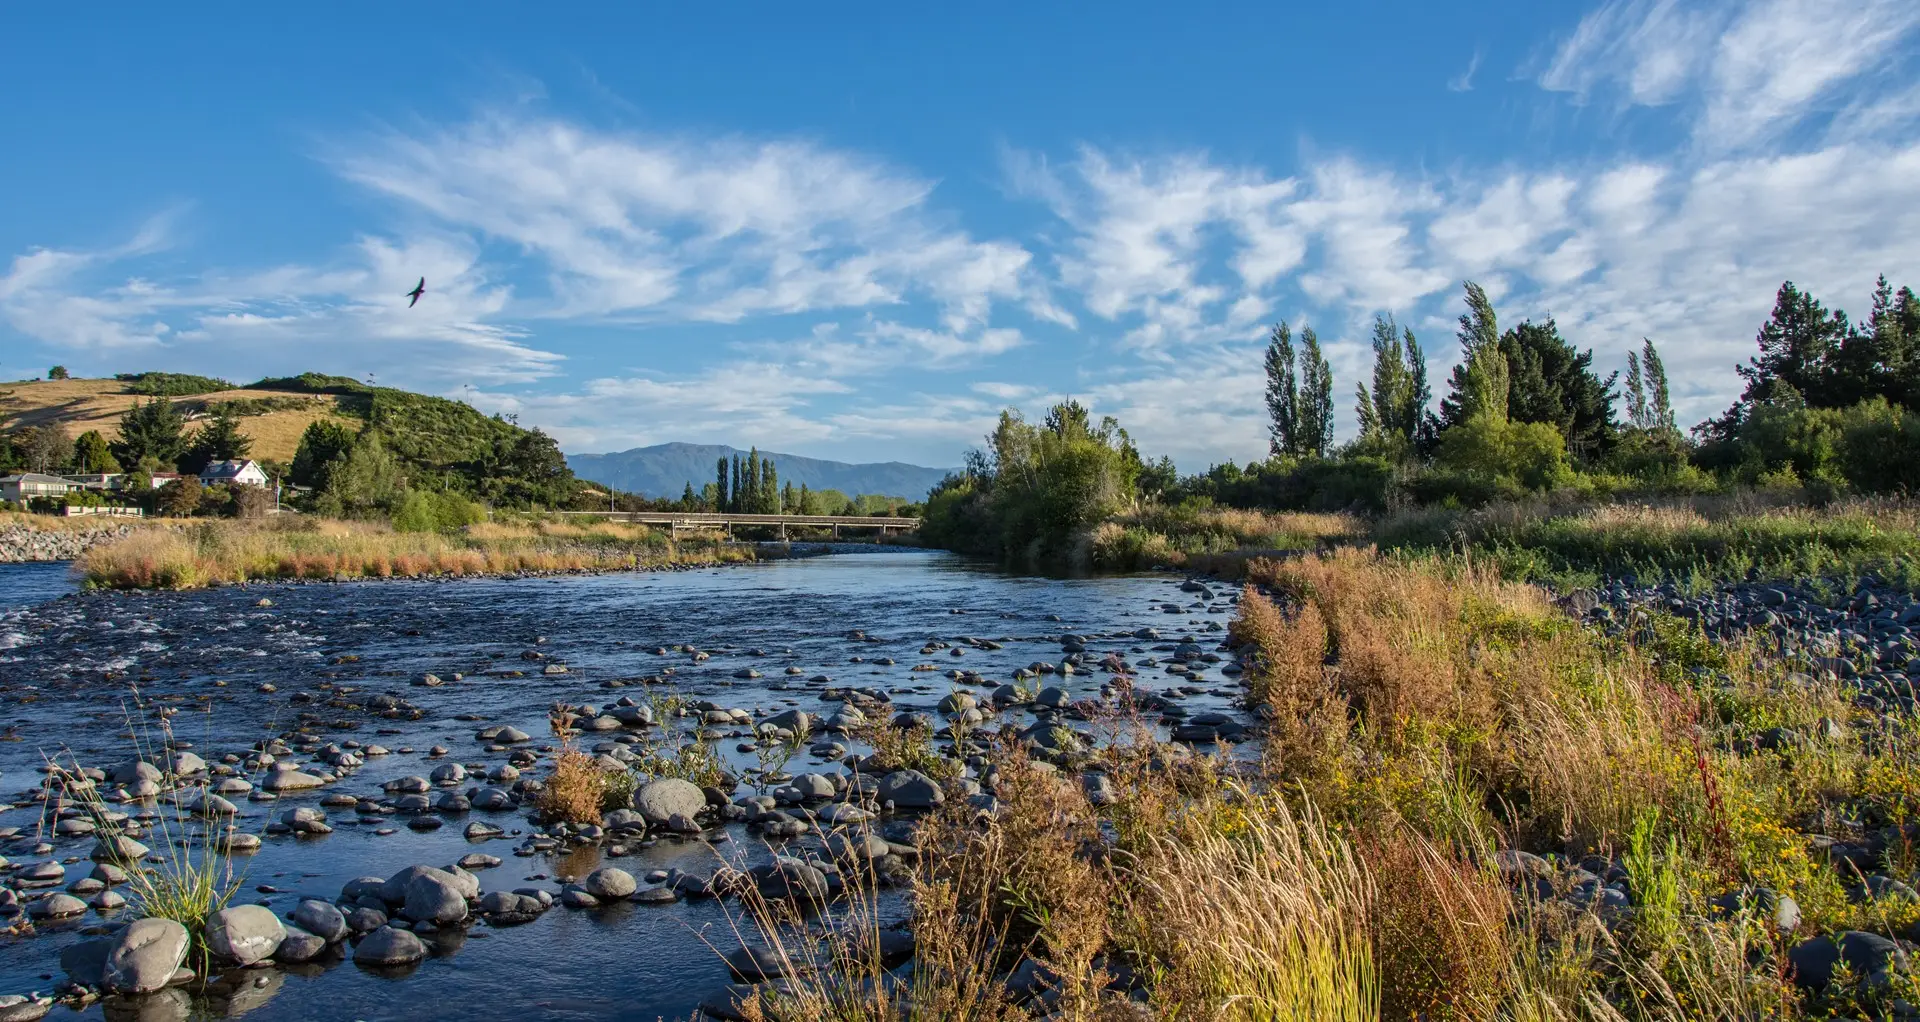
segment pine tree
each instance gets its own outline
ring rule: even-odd
[[[98,430],[88,430],[75,440],[73,459],[75,471],[85,473],[117,473],[122,469],[111,454],[108,443]]]
[[[685,485],[680,501],[680,509],[688,511],[695,509],[698,505],[698,500],[689,481]]]
[[[717,475],[714,494],[714,511],[718,513],[724,513],[729,510],[729,495],[731,491],[731,484],[729,474],[729,459],[723,456],[717,459],[716,471]]]
[[[1265,399],[1269,413],[1270,453],[1276,456],[1292,453],[1296,447],[1295,429],[1299,393],[1291,331],[1284,321],[1272,327],[1265,355],[1266,388]]]
[[[158,397],[144,403],[137,403],[122,415],[116,438],[110,446],[113,456],[124,468],[171,471],[186,449],[185,418],[169,399]]]
[[[250,452],[252,440],[239,431],[239,418],[225,409],[219,409],[194,435],[181,462],[185,470],[198,473],[213,463],[244,458]]]

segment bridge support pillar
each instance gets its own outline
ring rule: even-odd
[[[840,530],[840,526],[837,522],[832,525],[832,538],[836,540],[840,539],[841,534]]]

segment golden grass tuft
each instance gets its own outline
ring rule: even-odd
[[[97,587],[182,589],[280,579],[338,579],[483,575],[636,569],[680,563],[712,563],[752,559],[751,550],[712,543],[672,543],[638,525],[586,527],[547,523],[486,523],[455,534],[397,532],[384,523],[281,516],[258,522],[215,520],[140,531],[90,550],[78,565],[87,582]]]

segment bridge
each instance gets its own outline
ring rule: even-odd
[[[780,539],[787,540],[789,527],[828,528],[835,539],[840,538],[842,529],[874,530],[883,537],[893,532],[905,533],[918,531],[921,519],[908,517],[712,513],[684,512],[582,512],[557,512],[569,516],[595,517],[610,520],[665,527],[675,536],[684,531],[691,532],[723,530],[730,538],[735,527],[771,527],[777,529]]]

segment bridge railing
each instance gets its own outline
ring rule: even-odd
[[[803,527],[803,526],[917,530],[922,522],[919,518],[887,516],[856,516],[634,511],[563,511],[549,513],[569,516],[592,517],[643,524],[667,525],[677,528],[748,526]]]

